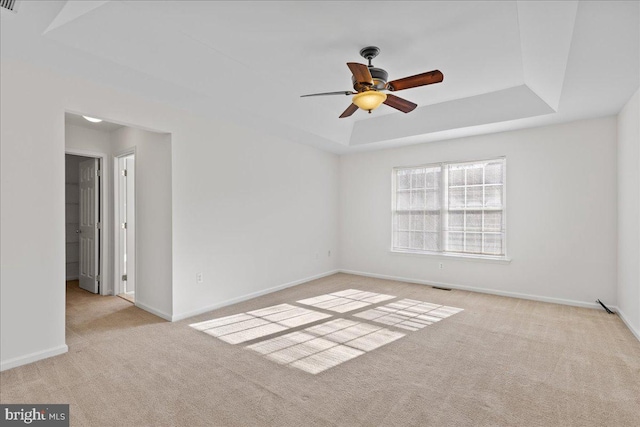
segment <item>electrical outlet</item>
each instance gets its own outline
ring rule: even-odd
[[[443,269],[444,267],[444,263],[440,262],[442,263],[439,263],[439,269]]]
[[[203,274],[202,272],[198,272],[197,274],[196,272],[196,283],[201,284],[202,284],[204,280],[203,278]]]
[[[328,253],[328,257],[331,257],[331,252],[329,249]]]

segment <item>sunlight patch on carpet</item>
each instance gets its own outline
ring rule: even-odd
[[[318,374],[406,336],[407,331],[417,331],[462,311],[464,309],[410,299],[387,302],[398,297],[353,289],[341,291],[300,300],[296,303],[334,312],[341,316],[327,321],[333,315],[286,303],[238,314],[191,324],[192,328],[231,344],[238,344],[255,341],[246,347],[279,364],[293,367],[312,374]],[[303,327],[313,323],[317,324],[292,332],[286,333],[289,329]],[[373,307],[351,314],[347,313],[369,306]],[[402,329],[405,333],[388,329],[383,326]],[[363,320],[375,323],[364,323]],[[353,316],[354,320],[347,318]]]
[[[237,344],[287,330],[294,327],[311,323],[331,317],[331,315],[287,304],[274,306],[249,312],[196,323],[189,325],[193,328],[232,344]]]
[[[362,308],[370,305],[375,304],[395,298],[395,296],[375,293],[353,289],[349,289],[342,291],[297,301],[298,303],[315,307],[340,313],[344,313]]]
[[[254,344],[246,347],[265,356],[274,362],[291,366],[313,374],[317,374],[403,337],[405,334],[388,330],[381,327],[344,319],[335,319],[300,331],[291,333]]]
[[[354,316],[360,318],[387,325],[412,331],[416,331],[446,318],[463,310],[463,309],[414,300],[408,299],[404,299],[386,305],[354,314]]]

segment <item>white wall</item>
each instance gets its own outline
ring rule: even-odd
[[[49,95],[57,88],[47,88],[39,74],[22,75],[18,69],[8,67],[3,60],[0,71],[0,197],[0,357],[2,369],[67,351],[65,343],[65,288],[64,179],[64,113],[60,100]]]
[[[178,135],[173,132],[174,286],[174,316],[181,318],[217,304],[328,272],[337,268],[338,157],[303,145],[247,132],[238,128],[199,121]],[[196,272],[203,272],[204,284],[196,284]],[[182,142],[174,142],[177,135]]]
[[[423,144],[409,147],[342,156],[340,165],[341,209],[340,233],[341,269],[428,282],[435,282],[516,296],[527,296],[554,301],[592,306],[597,298],[615,306],[616,296],[616,121],[614,117],[546,127]],[[512,262],[508,264],[391,253],[391,170],[397,166],[492,158],[507,156],[507,250]],[[444,269],[438,269],[438,262],[444,262]]]
[[[135,222],[135,243],[136,247],[135,262],[135,281],[137,288],[135,297],[137,305],[170,319],[172,315],[172,210],[171,197],[172,193],[171,174],[171,135],[157,133],[129,127],[124,127],[111,132],[112,155],[135,149],[135,195],[136,199]]]
[[[86,152],[110,154],[112,150],[112,146],[110,133],[102,130],[96,130],[68,123],[65,123],[65,149],[70,150],[78,150]]]
[[[50,71],[13,60],[3,60],[0,68],[1,102],[1,247],[2,251],[0,293],[1,331],[0,356],[3,369],[65,351],[64,326],[64,150],[64,111],[86,112],[109,121],[171,133],[172,175],[172,282],[173,303],[169,315],[176,318],[282,285],[297,282],[336,269],[338,204],[337,157],[300,144],[270,137],[210,118],[193,116],[182,111],[150,102],[78,79],[60,76]],[[204,284],[196,284],[195,274],[200,271],[204,273]]]
[[[618,244],[618,307],[622,317],[640,339],[640,89],[630,100],[618,116]]]

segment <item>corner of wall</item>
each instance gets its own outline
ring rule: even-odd
[[[63,354],[68,352],[68,346],[65,344],[56,347],[32,353],[0,362],[0,371],[4,371],[41,360]]]

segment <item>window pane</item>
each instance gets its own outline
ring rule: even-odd
[[[408,230],[410,226],[409,219],[410,221],[410,214],[408,213],[397,213],[396,217],[397,223],[397,230]]]
[[[411,230],[417,230],[421,231],[424,230],[424,215],[423,211],[418,213],[412,213],[411,216]]]
[[[482,253],[482,233],[465,233],[465,252],[470,253]]]
[[[466,200],[466,207],[481,207],[483,203],[483,196],[482,185],[477,187],[467,187]]]
[[[482,231],[482,211],[466,211],[466,230],[478,231]]]
[[[487,164],[485,168],[485,184],[503,184],[503,162],[501,161],[499,162],[495,162]]]
[[[467,176],[466,179],[466,185],[472,185],[483,184],[483,163],[478,165],[474,165],[466,169]]]
[[[410,206],[410,193],[407,191],[401,191],[403,192],[398,192],[396,198],[397,209],[402,210],[408,210]]]
[[[484,233],[484,253],[488,254],[497,255],[503,255],[504,253],[502,248],[502,244],[503,236],[502,234]]]
[[[395,170],[395,198],[393,230],[393,247],[405,249],[425,250],[425,226],[429,228],[430,233],[436,236],[435,242],[439,241],[441,195],[440,190],[441,166],[430,166]],[[439,250],[434,245],[433,236],[430,236],[429,250]],[[430,190],[427,195],[425,188],[428,184]],[[427,203],[429,204],[429,213],[425,211]],[[428,214],[428,225],[425,219]]]
[[[445,250],[477,254],[486,253],[483,232],[489,231],[492,235],[486,244],[492,255],[498,252],[504,253],[503,243],[500,239],[503,231],[503,184],[504,160],[469,162],[458,164],[451,164],[447,166],[447,187],[448,195],[445,206],[447,231]],[[463,195],[465,203],[461,201]],[[455,231],[465,232],[460,234]]]
[[[422,250],[424,245],[424,236],[423,232],[412,232],[410,238],[410,247],[413,249],[417,249]]]
[[[438,233],[425,233],[424,237],[425,241],[424,242],[424,246],[425,250],[434,251],[440,251]]]
[[[426,195],[426,208],[429,209],[439,209],[440,207],[440,195],[438,191],[436,190],[427,190]]]
[[[502,211],[484,211],[484,231],[502,231]]]
[[[456,207],[464,207],[464,194],[465,188],[449,188],[449,208]]]
[[[465,172],[463,168],[455,166],[449,166],[449,185],[452,186],[465,185]]]
[[[448,230],[460,230],[460,231],[464,230],[464,211],[449,211],[448,220]]]
[[[410,171],[404,170],[399,170],[401,171],[397,171],[396,177],[396,181],[397,189],[409,189],[410,187]]]
[[[463,252],[464,248],[463,243],[464,245],[464,233],[460,232],[448,232],[447,235],[447,241],[446,243],[448,251],[459,252]]]
[[[426,231],[430,231],[439,232],[440,228],[440,213],[438,212],[427,212],[425,218],[425,229]]]
[[[426,174],[426,188],[430,188],[435,189],[439,188],[440,184],[440,174],[439,170],[435,170],[431,169]]]
[[[425,186],[425,170],[423,169],[416,169],[411,175],[411,187],[414,188],[424,188]]]
[[[411,208],[416,208],[423,209],[425,206],[425,194],[424,190],[411,190]]]
[[[485,207],[502,207],[502,194],[503,188],[502,184],[497,186],[485,186]]]
[[[397,234],[397,238],[396,243],[397,247],[406,248],[410,247],[409,246],[409,232],[398,232]]]

